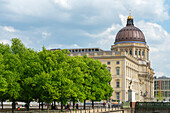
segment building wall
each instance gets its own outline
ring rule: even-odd
[[[157,93],[161,93],[162,95],[162,100],[160,101],[165,101],[170,102],[170,78],[164,77],[160,78],[155,78],[154,81],[154,101],[158,101],[157,95],[159,94]]]
[[[128,101],[128,93],[130,82],[131,80],[133,84],[132,88],[135,90],[136,101],[149,101],[153,100],[153,96],[151,92],[153,92],[153,87],[151,90],[152,85],[151,82],[153,82],[153,77],[154,73],[152,69],[151,69],[148,61],[143,57],[143,59],[139,60],[139,59],[129,54],[128,52],[124,51],[102,51],[104,50],[96,51],[92,51],[92,49],[89,51],[79,52],[79,50],[76,51],[78,52],[71,52],[70,56],[75,56],[77,55],[81,56],[86,55],[89,57],[100,60],[103,64],[106,64],[108,69],[110,69],[111,77],[112,77],[111,86],[112,87],[114,91],[111,98],[113,100],[118,100],[117,97],[117,93],[119,93],[119,100],[122,101]],[[148,95],[145,97],[141,95],[141,91],[142,92],[146,93],[144,92],[148,91]],[[117,75],[117,68],[119,68],[119,75]],[[117,85],[117,82],[119,82],[119,87],[115,86]],[[142,47],[146,49],[147,46]],[[119,62],[119,64],[116,63]]]

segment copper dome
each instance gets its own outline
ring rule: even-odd
[[[115,40],[115,44],[122,43],[130,43],[128,42],[137,43],[142,43],[146,44],[144,35],[140,29],[134,26],[133,21],[133,17],[131,16],[131,12],[127,19],[127,22],[126,27],[122,28],[117,34]]]
[[[144,35],[140,29],[132,25],[131,26],[127,26],[123,28],[118,32],[116,36],[115,43],[125,41],[138,41],[146,43],[145,40],[145,39]]]

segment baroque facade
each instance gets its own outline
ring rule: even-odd
[[[112,87],[114,91],[112,95],[111,100],[118,100],[122,102],[128,101],[128,91],[131,84],[131,90],[132,88],[135,92],[135,100],[140,102],[147,101],[153,101],[154,99],[154,79],[153,74],[154,76],[154,70],[151,68],[149,58],[149,48],[147,44],[146,45],[145,37],[141,30],[133,25],[133,18],[130,13],[127,19],[127,25],[118,32],[116,36],[115,41],[113,45],[111,45],[111,50],[109,51],[105,51],[99,48],[89,48],[71,49],[67,49],[71,52],[70,55],[73,56],[79,55],[80,56],[86,55],[89,57],[100,60],[102,63],[107,65],[107,67],[111,74],[112,80],[110,84]]]

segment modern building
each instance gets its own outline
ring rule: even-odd
[[[154,101],[163,101],[170,102],[170,78],[169,78],[165,76],[163,76],[161,77],[156,78],[155,76],[154,81],[154,98],[155,96]],[[161,98],[160,100],[158,99]],[[161,96],[158,96],[159,95]]]
[[[147,44],[146,45],[145,37],[141,30],[139,28],[135,27],[133,22],[133,18],[130,13],[127,19],[127,22],[126,27],[122,28],[117,34],[113,45],[111,45],[111,50],[109,51],[105,51],[99,48],[87,48],[71,49],[67,49],[72,53],[69,55],[74,56],[78,55],[81,56],[86,55],[89,57],[100,60],[103,64],[106,64],[109,71],[110,71],[112,79],[111,83],[110,83],[114,91],[111,98],[113,100],[120,100],[121,102],[128,101],[128,93],[129,87],[135,91],[135,95],[136,101],[153,101],[154,99],[154,88],[153,83],[154,79],[153,74],[154,76],[154,71],[151,67],[149,57],[149,48]]]

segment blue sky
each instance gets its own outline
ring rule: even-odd
[[[170,62],[169,58],[170,54],[170,0],[105,0],[0,0],[0,42],[6,43],[10,43],[11,38],[17,38],[21,39],[24,44],[28,47],[33,48],[40,51],[43,45],[48,49],[61,48],[72,48],[95,47],[99,47],[105,50],[110,50],[111,45],[114,43],[115,37],[117,33],[121,28],[125,26],[127,18],[129,14],[129,9],[133,10],[132,11],[132,15],[134,19],[134,24],[143,31],[147,42],[150,48],[150,53],[151,65],[155,72],[156,76],[161,76],[165,75],[170,77]]]

